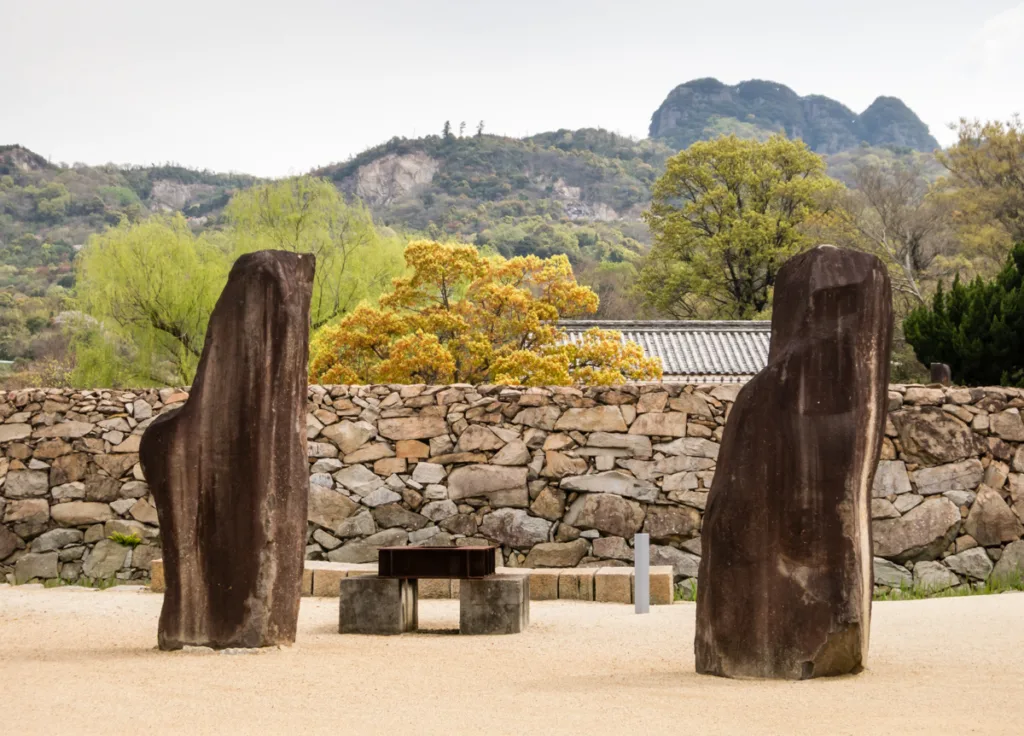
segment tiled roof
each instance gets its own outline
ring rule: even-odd
[[[639,344],[647,356],[661,358],[665,380],[702,383],[739,382],[746,381],[763,368],[767,362],[771,325],[770,321],[675,321],[663,320],[641,321],[564,320],[559,322],[571,340],[576,341],[587,330],[595,327],[620,331],[624,339]]]

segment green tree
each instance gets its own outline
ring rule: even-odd
[[[696,143],[668,160],[666,171],[653,186],[651,207],[644,215],[654,237],[654,245],[640,275],[639,286],[647,302],[658,311],[680,318],[753,318],[769,308],[776,273],[785,260],[812,243],[801,227],[828,212],[829,202],[842,185],[825,176],[825,162],[802,143],[776,135],[764,142],[727,137]]]
[[[234,195],[225,212],[235,246],[235,255],[265,249],[274,249],[312,253],[317,257],[311,312],[312,327],[316,329],[345,313],[363,300],[374,301],[403,268],[403,243],[396,235],[378,231],[367,208],[359,202],[349,204],[329,181],[311,177],[300,177],[254,187]]]
[[[904,333],[922,364],[937,362],[949,364],[955,381],[968,385],[989,385],[998,384],[1024,386],[1024,241],[1012,250],[1002,271],[989,282],[977,277],[966,286],[956,277],[948,293],[939,285],[930,307],[921,306],[912,311],[904,321]]]
[[[939,189],[953,206],[955,223],[960,231],[967,257],[985,261],[989,267],[976,269],[985,272],[999,268],[1013,244],[1024,239],[1024,122],[1017,116],[1006,122],[993,121],[984,123],[962,119],[959,125],[957,142],[948,149],[937,153],[940,163],[946,167],[949,174],[938,182]]]
[[[224,238],[213,235],[194,236],[181,214],[172,216],[155,216],[135,224],[126,221],[102,234],[92,236],[80,254],[77,264],[78,306],[95,320],[80,335],[75,349],[81,353],[74,381],[80,385],[97,384],[110,376],[149,384],[190,383],[202,349],[209,317],[226,280],[230,260]]]

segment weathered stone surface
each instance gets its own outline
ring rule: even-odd
[[[880,460],[874,478],[872,494],[875,498],[901,494],[910,492],[912,488],[905,463],[897,460]]]
[[[427,525],[428,519],[423,515],[407,510],[397,503],[391,503],[377,507],[373,510],[372,515],[378,526],[382,528],[401,528],[409,531],[421,529]]]
[[[652,540],[658,542],[680,541],[695,536],[700,529],[701,521],[701,514],[696,510],[689,507],[663,506],[649,506],[647,512],[644,531],[650,535]]]
[[[28,438],[32,435],[32,430],[30,425],[22,423],[12,423],[10,424],[0,424],[0,443],[7,443]]]
[[[9,530],[4,526],[0,525],[0,561],[4,560],[12,554],[19,547],[20,541],[19,537]]]
[[[629,428],[629,433],[635,435],[678,437],[686,437],[686,414],[679,412],[653,413],[639,415]]]
[[[370,512],[364,509],[358,513],[344,520],[334,528],[334,536],[341,538],[368,536],[377,532],[377,528],[374,520]]]
[[[600,432],[594,432],[587,437],[587,446],[598,448],[620,448],[628,451],[629,455],[639,459],[650,458],[652,453],[652,447],[650,438],[644,435]]]
[[[886,499],[882,498],[873,498],[871,501],[870,513],[871,519],[886,519],[897,518],[901,515],[896,509],[894,505]]]
[[[420,513],[426,518],[432,521],[439,522],[456,515],[458,511],[457,507],[453,501],[445,499],[446,500],[433,501],[426,504],[420,509]]]
[[[31,545],[31,549],[33,553],[39,553],[59,550],[67,546],[75,544],[79,544],[83,541],[84,535],[81,531],[74,529],[54,529],[43,534],[36,538]]]
[[[628,428],[619,407],[615,406],[599,406],[588,408],[571,408],[566,410],[555,424],[554,429],[560,431],[578,430],[588,432],[600,431],[605,432],[626,432]]]
[[[481,464],[459,467],[452,471],[448,479],[449,499],[456,500],[485,495],[501,491],[521,489],[525,490],[528,473],[527,467],[490,466]]]
[[[420,416],[384,419],[378,420],[378,431],[381,436],[391,440],[418,440],[438,437],[447,433],[447,425],[444,419],[438,416],[427,415]]]
[[[378,562],[378,549],[382,547],[401,546],[406,546],[408,542],[408,533],[403,530],[395,529],[389,529],[377,533],[363,539],[349,542],[337,549],[330,551],[327,555],[328,560],[334,562],[357,563],[365,563]]]
[[[964,531],[973,537],[981,546],[990,546],[1018,540],[1024,532],[1020,522],[1007,505],[998,491],[981,485],[969,514],[964,523]]]
[[[920,469],[913,473],[913,479],[919,494],[924,496],[933,495],[950,491],[973,491],[982,481],[984,474],[984,468],[979,460],[974,458],[961,462]]]
[[[503,465],[508,466],[525,465],[529,463],[531,459],[531,454],[525,442],[517,439],[509,442],[491,458],[491,463],[495,465]]]
[[[89,459],[87,455],[80,453],[77,453],[56,458],[52,463],[49,481],[50,485],[59,485],[82,480],[86,475]]]
[[[616,536],[600,537],[593,540],[592,545],[592,554],[596,557],[629,561],[634,561],[634,551],[628,544],[624,538]]]
[[[914,567],[913,576],[915,587],[932,593],[944,590],[959,584],[959,580],[956,575],[940,563],[931,561],[918,562]]]
[[[537,516],[553,521],[561,519],[564,513],[566,496],[564,492],[559,489],[547,486],[539,493],[537,497],[530,506],[531,512]]]
[[[639,503],[616,495],[608,494],[588,494],[582,495],[573,502],[564,518],[565,523],[581,529],[594,529],[616,536],[631,537],[642,528],[645,514]]]
[[[332,530],[337,527],[358,509],[358,504],[353,501],[342,493],[311,483],[309,490],[308,510],[307,517],[309,521]]]
[[[437,484],[443,482],[447,474],[444,466],[439,464],[426,462],[421,462],[416,465],[412,475],[412,479],[417,482],[425,485],[430,484]]]
[[[364,496],[361,500],[363,504],[372,508],[401,501],[402,496],[386,487],[381,487]]]
[[[547,541],[552,524],[548,521],[530,516],[525,510],[504,508],[496,510],[485,516],[479,528],[480,533],[489,539],[514,548],[529,548],[537,544]]]
[[[717,443],[701,438],[681,438],[668,443],[655,445],[654,450],[671,455],[682,455],[712,459],[717,459],[721,446]]]
[[[354,452],[376,435],[377,431],[373,425],[364,421],[352,421],[344,420],[327,427],[321,431],[321,435],[330,440],[340,448],[342,454],[347,455]]]
[[[558,568],[575,567],[588,552],[589,545],[585,539],[578,539],[567,543],[545,542],[535,545],[528,554],[525,565],[529,568],[542,567],[554,567]]]
[[[2,493],[9,498],[24,498],[45,496],[49,488],[49,480],[47,472],[26,470],[22,471],[12,471],[8,473]]]
[[[491,451],[499,449],[507,443],[500,438],[489,428],[481,425],[472,425],[461,434],[455,448],[457,452],[468,452]]]
[[[973,432],[968,425],[936,407],[924,407],[920,409],[908,409],[891,414],[890,416],[898,432],[907,458],[928,465],[957,462],[975,454],[977,448]]]
[[[42,579],[50,579],[58,577],[58,555],[56,551],[38,553],[30,553],[23,556],[15,563],[15,581],[19,584],[25,583],[35,578]]]
[[[910,588],[913,584],[913,577],[911,572],[906,568],[883,558],[873,557],[873,576],[875,585],[883,585],[892,588]]]
[[[548,449],[545,453],[545,463],[540,473],[543,477],[556,479],[571,475],[584,474],[588,468],[587,462],[584,458],[572,457],[562,452]]]
[[[985,581],[995,566],[983,548],[975,547],[945,558],[944,563],[955,572],[974,579]]]
[[[312,255],[279,251],[262,251],[240,256],[211,315],[206,340],[189,398],[183,407],[155,418],[144,433],[139,456],[159,512],[166,588],[158,636],[160,649],[178,649],[186,645],[221,647],[255,647],[294,642],[306,540],[309,479],[305,433],[309,320],[314,264]]]
[[[63,526],[80,526],[102,522],[112,519],[114,515],[109,505],[105,503],[72,501],[67,503],[57,504],[50,509],[53,520]]]
[[[87,475],[84,481],[85,491],[85,497],[87,501],[95,501],[108,503],[116,500],[120,497],[121,483],[116,479],[101,475]]]
[[[658,489],[651,483],[639,480],[624,471],[609,471],[601,473],[562,478],[560,486],[563,490],[593,493],[608,493],[644,501],[653,501],[657,499]]]
[[[7,502],[4,509],[3,522],[9,526],[15,535],[27,539],[34,537],[44,531],[50,519],[50,508],[45,499],[27,499],[25,500],[15,500]]]
[[[126,560],[129,548],[107,539],[97,542],[84,562],[83,573],[88,577],[96,579],[107,579],[113,577],[117,571],[121,569]]]
[[[34,436],[40,438],[53,438],[55,437],[67,439],[83,437],[94,429],[95,425],[87,422],[73,421],[66,421],[38,429],[34,432]]]
[[[1003,549],[999,559],[996,563],[990,577],[993,582],[1004,583],[1020,583],[1024,578],[1024,540],[1012,542]]]
[[[340,485],[359,496],[365,496],[384,486],[382,479],[363,465],[354,465],[337,472],[333,477]]]
[[[931,498],[908,512],[900,518],[875,522],[873,526],[874,555],[902,562],[935,559],[955,537],[960,527],[961,516],[958,507],[945,498]]]
[[[514,424],[524,425],[549,431],[555,429],[555,424],[561,414],[561,410],[556,406],[541,406],[527,408],[517,413],[513,420]]]
[[[158,515],[155,508],[149,502],[144,499],[140,499],[135,501],[129,509],[129,514],[138,521],[147,524],[158,525]]]
[[[351,465],[368,462],[372,462],[383,459],[394,457],[395,453],[386,443],[374,443],[362,446],[357,450],[343,457],[344,463]]]
[[[1024,442],[1024,421],[1021,417],[1018,409],[1013,408],[989,416],[990,425],[990,431],[994,434],[1005,440],[1017,442]]]
[[[885,266],[876,257],[824,245],[788,260],[778,272],[768,365],[738,392],[724,431],[720,457],[705,512],[695,647],[697,672],[722,676],[802,679],[859,672],[866,658],[873,582],[871,574],[869,504],[885,423],[892,324],[890,284]]]

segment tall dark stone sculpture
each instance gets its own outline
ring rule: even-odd
[[[309,315],[314,269],[314,256],[280,251],[261,251],[238,258],[211,317],[192,392],[184,407],[156,418],[141,438],[140,459],[156,503],[161,532],[166,589],[159,625],[159,647],[168,651],[190,645],[219,648],[268,646],[295,641],[307,524],[308,466],[305,433]]]
[[[799,679],[859,672],[867,657],[873,583],[870,498],[886,417],[892,323],[890,284],[884,264],[869,254],[821,245],[788,261],[780,270],[776,282],[769,362],[739,393],[729,415],[704,518],[695,644],[697,672],[730,677]]]

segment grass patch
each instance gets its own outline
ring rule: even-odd
[[[938,591],[918,586],[903,586],[874,594],[873,600],[880,601],[915,600],[934,598],[942,598],[997,594],[1015,591],[1024,591],[1024,578],[1020,573],[995,579],[991,578],[983,583],[979,582],[964,584]]]
[[[114,532],[107,538],[110,540],[123,546],[134,548],[142,544],[142,540],[136,533],[126,534],[119,532]]]
[[[45,588],[51,588],[68,587],[72,586],[103,590],[127,583],[114,577],[103,579],[95,579],[84,577],[73,580],[65,580],[57,578],[43,580],[42,583]]]

